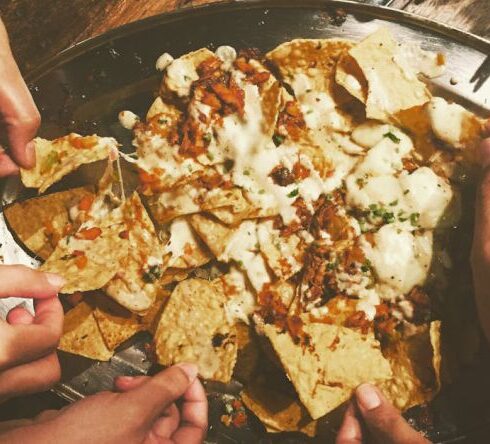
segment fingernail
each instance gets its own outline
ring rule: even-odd
[[[55,274],[50,273],[46,273],[46,278],[49,284],[53,287],[55,287],[59,289],[64,285],[66,281],[62,276]]]
[[[193,381],[196,379],[198,372],[198,368],[195,364],[187,363],[180,363],[175,365],[184,371],[184,372],[187,376],[189,380],[189,381]]]
[[[356,396],[357,400],[364,409],[368,410],[372,410],[376,408],[381,404],[381,400],[375,388],[369,384],[362,384],[361,386],[357,387],[356,392]]]
[[[35,149],[35,145],[33,141],[31,141],[26,145],[25,150],[27,162],[33,167],[34,167],[36,162]]]

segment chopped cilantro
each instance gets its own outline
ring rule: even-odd
[[[244,170],[243,173],[244,175],[249,176],[250,175],[250,171],[248,170]]]
[[[299,193],[299,189],[295,188],[297,189],[292,190],[291,192],[287,194],[287,197],[292,198],[297,197]]]
[[[338,262],[336,259],[335,261],[329,262],[327,265],[327,269],[330,271],[332,271],[336,269],[338,264]]]
[[[243,261],[239,260],[238,259],[237,264],[241,267],[243,267],[244,263],[243,265]]]
[[[372,266],[370,261],[367,259],[361,267],[361,271],[365,273],[371,270]]]
[[[388,138],[395,143],[400,143],[401,140],[394,134],[391,131],[384,134],[383,137],[387,137]]]
[[[264,194],[265,192],[265,190],[263,189],[261,189],[257,192],[260,194]]]
[[[407,190],[404,190],[403,194],[406,195],[409,193],[409,189],[405,189]]]
[[[203,140],[207,143],[210,143],[212,139],[212,135],[211,133],[207,133],[203,136]]]
[[[161,118],[159,118],[158,121],[159,124],[166,124],[168,123],[167,119]]]
[[[417,227],[419,222],[420,214],[421,213],[414,213],[410,214],[410,222],[412,226]]]
[[[285,140],[285,136],[278,134],[274,134],[272,138],[273,141],[276,146],[280,146],[284,141]]]
[[[212,153],[208,152],[207,154],[206,152],[206,156],[209,160],[213,161],[211,160],[214,160],[214,155]]]
[[[383,222],[387,224],[392,223],[395,221],[394,213],[392,212],[384,212],[382,216]]]
[[[390,203],[389,202],[389,206],[396,206],[398,203],[399,202],[397,198],[396,200],[395,200]]]

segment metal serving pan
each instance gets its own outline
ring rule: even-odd
[[[259,1],[243,0],[210,5],[161,15],[124,26],[76,45],[36,68],[26,76],[43,118],[40,136],[51,138],[73,131],[117,137],[130,150],[130,133],[118,126],[117,115],[120,110],[130,109],[143,115],[151,102],[160,78],[154,67],[155,61],[162,52],[169,52],[176,56],[204,46],[211,48],[226,44],[238,47],[256,47],[265,51],[283,42],[297,37],[314,38],[343,37],[358,40],[381,26],[391,28],[398,39],[420,42],[423,48],[446,53],[448,72],[434,82],[434,87],[439,93],[456,99],[482,115],[489,115],[490,82],[484,82],[488,69],[489,41],[407,13],[386,8],[346,1],[296,0]],[[481,363],[467,370],[461,379],[445,389],[429,408],[414,408],[406,415],[413,424],[424,431],[434,442],[454,442],[464,440],[466,435],[490,424],[490,383],[485,381],[490,365]],[[110,363],[94,363],[88,359],[62,354],[63,380],[54,390],[69,402],[110,387],[116,374],[142,374],[152,371],[144,346],[148,338],[141,334],[123,346]],[[211,402],[209,441],[224,443],[272,442],[252,419],[247,427],[240,429],[227,428],[220,423],[224,393],[238,393],[237,385],[226,386],[208,386]],[[0,257],[7,263],[23,263],[36,266],[37,261],[22,250],[10,233],[0,211]],[[16,178],[0,183],[0,194],[3,205],[20,198],[31,197],[33,193],[22,188]],[[91,166],[71,175],[53,190],[67,188],[94,180],[96,168]],[[278,442],[307,442],[302,436],[282,435],[273,439]],[[326,423],[326,429],[333,441],[335,425],[334,420]]]

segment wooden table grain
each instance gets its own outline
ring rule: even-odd
[[[130,0],[0,0],[0,14],[8,29],[14,53],[22,70],[25,72],[47,58],[76,43],[124,24],[164,12],[185,8],[190,8],[205,4],[213,3],[220,0],[154,0],[150,1]],[[402,9],[490,39],[490,0],[391,0],[390,7]]]

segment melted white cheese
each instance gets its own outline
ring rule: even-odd
[[[224,281],[225,289],[227,290],[226,295],[229,298],[225,304],[225,311],[228,323],[231,325],[241,321],[249,325],[250,321],[250,317],[257,307],[255,298],[252,292],[247,287],[244,273],[235,267],[232,266],[227,274],[220,278]]]
[[[216,56],[223,62],[222,67],[222,68],[226,70],[230,70],[233,66],[233,62],[236,60],[237,56],[236,50],[233,47],[224,45],[217,48],[215,52]]]
[[[415,285],[423,285],[427,279],[432,258],[432,233],[414,234],[400,229],[394,224],[384,226],[374,234],[374,247],[367,241],[362,242],[362,248],[366,257],[370,262],[379,282],[393,289],[401,295],[407,294]],[[380,293],[381,298],[386,296]]]
[[[140,121],[140,118],[134,113],[130,111],[126,110],[127,111],[121,111],[118,116],[120,124],[126,129],[131,130],[133,129],[136,124]]]
[[[192,83],[197,80],[199,77],[192,61],[184,58],[180,58],[172,61],[167,67],[165,81],[168,87],[178,95],[178,96],[183,97],[189,96]]]
[[[351,135],[354,142],[366,148],[371,148],[381,141],[384,135],[390,131],[391,126],[387,124],[382,124],[376,121],[372,120],[364,123],[356,127],[353,131]]]
[[[434,78],[443,74],[445,70],[445,63],[439,63],[440,57],[437,53],[423,50],[421,49],[419,44],[414,42],[399,43],[393,59],[403,70],[407,78],[414,78],[419,72],[429,78]]]
[[[434,133],[438,138],[455,147],[460,147],[463,135],[463,128],[465,120],[469,118],[470,114],[468,111],[461,106],[453,103],[451,104],[442,98],[438,97],[433,97],[427,107],[432,129]]]
[[[172,266],[179,258],[185,254],[184,252],[187,244],[193,248],[198,248],[198,241],[195,234],[192,229],[190,223],[184,218],[175,218],[170,225],[170,237],[165,247],[165,252],[171,254],[168,266]]]
[[[168,53],[162,53],[164,54],[160,55],[156,62],[156,69],[159,71],[164,71],[174,60],[173,56]]]

